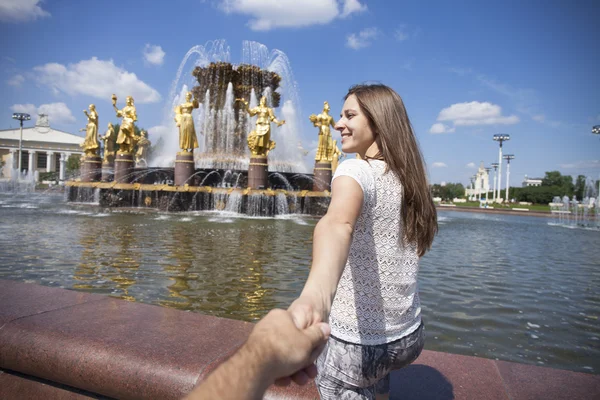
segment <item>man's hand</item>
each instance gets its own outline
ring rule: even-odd
[[[291,376],[297,372],[312,365],[326,344],[330,331],[329,326],[325,323],[317,323],[301,328],[297,327],[290,313],[282,310],[273,310],[256,325],[246,343],[240,351],[248,352],[258,360],[264,368],[265,376],[269,377],[269,384],[273,383],[277,378],[283,378]],[[307,382],[296,382],[301,384]]]

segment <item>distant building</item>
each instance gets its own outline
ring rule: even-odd
[[[528,178],[526,174],[522,183],[522,187],[537,186],[541,186],[542,184],[542,179],[540,178]]]
[[[80,145],[85,138],[73,134],[51,128],[48,122],[48,116],[41,113],[34,127],[23,128],[21,166],[22,172],[59,172],[59,180],[65,180],[66,161],[70,155],[83,155]],[[10,177],[14,170],[18,170],[18,160],[20,133],[20,128],[0,130],[0,157],[4,163],[3,177]]]
[[[467,186],[466,190],[466,196],[471,200],[478,200],[485,197],[486,193],[490,191],[489,179],[489,175],[484,166],[484,162],[481,162],[473,184],[471,186]]]

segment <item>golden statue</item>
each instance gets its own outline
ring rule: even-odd
[[[108,128],[104,136],[100,134],[99,138],[103,141],[104,152],[104,156],[103,161],[106,163],[111,163],[114,161],[115,151],[114,146],[115,142],[113,138],[114,138],[114,128],[111,122],[108,123]]]
[[[335,122],[332,116],[329,115],[330,107],[327,101],[325,101],[323,111],[321,114],[316,115],[312,114],[309,118],[315,127],[319,127],[319,137],[317,150],[315,158],[317,162],[332,162],[331,134],[330,127],[335,127]]]
[[[255,130],[251,131],[247,138],[248,146],[251,152],[252,156],[259,156],[266,157],[269,151],[274,149],[276,145],[275,141],[270,140],[271,132],[270,124],[273,122],[280,126],[284,124],[285,120],[278,121],[273,113],[273,109],[266,105],[266,97],[262,96],[258,106],[250,109],[248,103],[245,99],[236,99],[244,104],[246,110],[250,116],[258,115]]]
[[[147,162],[146,158],[147,158],[148,149],[151,145],[150,140],[146,137],[148,136],[147,131],[143,130],[140,132],[140,136],[136,137],[137,150],[135,156],[135,160],[136,166],[141,166],[142,162],[147,167]]]
[[[333,140],[332,143],[332,148],[331,155],[332,153],[332,158],[331,163],[332,173],[334,173],[337,168],[339,164],[340,159],[345,156],[337,146],[337,140]]]
[[[97,152],[100,146],[98,139],[98,115],[94,104],[89,104],[89,114],[87,110],[83,110],[83,113],[87,116],[88,122],[86,128],[85,127],[86,134],[84,142],[81,145],[87,157],[97,156]]]
[[[192,114],[192,110],[199,107],[199,102],[195,99],[192,100],[192,92],[187,92],[186,97],[186,101],[175,108],[175,119],[177,127],[179,127],[179,147],[185,152],[193,152],[194,149],[199,147]]]
[[[134,123],[137,121],[136,109],[134,105],[134,100],[132,96],[126,96],[126,106],[120,110],[116,107],[117,96],[113,93],[112,98],[112,104],[118,118],[122,118],[122,121],[116,142],[119,146],[119,154],[132,154],[135,143]]]

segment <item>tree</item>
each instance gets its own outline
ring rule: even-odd
[[[71,154],[67,160],[66,163],[66,171],[67,173],[71,173],[77,171],[79,171],[80,167],[81,156],[76,154]]]
[[[574,187],[574,195],[578,200],[582,200],[585,196],[586,178],[584,175],[578,175]]]
[[[448,183],[443,186],[439,184],[434,184],[431,189],[433,197],[440,197],[444,201],[451,201],[455,198],[462,197],[464,196],[465,192],[464,186],[460,183]]]
[[[554,187],[555,196],[566,196],[570,197],[573,196],[574,190],[573,178],[569,175],[563,175],[558,171],[550,171],[545,173],[545,176],[542,180],[542,186],[547,187]]]

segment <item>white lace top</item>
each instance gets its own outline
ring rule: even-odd
[[[418,263],[419,259],[416,244],[404,246],[400,240],[402,184],[393,172],[385,173],[386,164],[382,161],[350,159],[341,163],[337,169],[332,181],[341,176],[348,176],[356,180],[362,189],[364,197],[362,210],[355,226],[347,263],[339,282],[330,315],[331,335],[351,343],[370,345],[389,343],[409,334],[419,327],[421,320],[421,310],[417,285]]]

